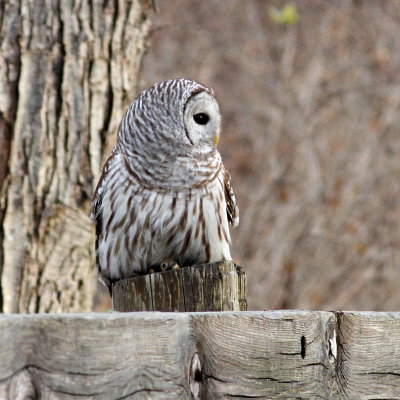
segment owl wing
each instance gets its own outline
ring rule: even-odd
[[[104,194],[104,192],[108,175],[112,167],[113,162],[116,156],[118,155],[119,151],[116,146],[114,147],[104,165],[101,176],[98,183],[92,199],[90,218],[96,225],[100,225],[101,229],[102,215],[101,209],[102,207],[102,201]],[[96,233],[97,235],[97,228]]]
[[[102,173],[92,199],[91,211],[90,216],[91,220],[95,223],[96,227],[96,238],[95,242],[96,262],[96,266],[99,273],[98,277],[101,282],[107,287],[111,294],[111,284],[109,280],[100,274],[100,265],[98,253],[99,242],[102,240],[103,234],[103,210],[102,204],[107,181],[109,173],[112,168],[112,164],[119,152],[117,148],[114,147],[105,163]]]
[[[228,220],[235,228],[239,223],[239,210],[234,192],[232,186],[231,181],[231,177],[228,171],[225,168],[224,173],[224,191],[227,209]]]

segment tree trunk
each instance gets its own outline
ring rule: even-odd
[[[110,147],[110,137],[116,133],[125,108],[132,99],[139,69],[150,27],[151,0],[70,1],[66,0],[51,1],[6,0],[0,4],[0,240],[1,289],[4,312],[48,312],[87,311],[91,309],[96,282],[94,271],[93,228],[88,216],[92,193],[100,175],[102,163]]]

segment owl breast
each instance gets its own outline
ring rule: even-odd
[[[181,266],[231,259],[229,247],[230,241],[227,212],[224,190],[224,170],[220,169],[218,173],[203,184],[184,189],[168,190],[158,190],[145,188],[126,171],[123,179],[112,181],[113,171],[109,171],[110,180],[104,183],[107,187],[102,198],[102,231],[98,239],[97,257],[101,274],[109,280],[124,279],[134,275],[148,272],[150,268],[165,263],[177,262]],[[122,165],[119,154],[113,162],[121,177]]]

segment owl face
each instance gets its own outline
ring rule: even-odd
[[[135,169],[142,168],[146,170],[157,165],[164,165],[169,164],[173,168],[177,157],[202,158],[215,154],[220,132],[221,119],[218,104],[214,97],[212,89],[193,81],[186,79],[174,79],[158,83],[149,89],[142,92],[127,110],[121,125],[117,140],[125,156],[129,158]]]
[[[121,156],[126,168],[143,186],[161,189],[184,189],[201,185],[212,176],[213,172],[217,171],[221,164],[221,158],[216,146],[219,140],[221,120],[218,104],[211,89],[194,81],[180,78],[161,82],[142,92],[128,108],[121,123],[117,138],[116,150]],[[196,173],[198,166],[203,168]]]
[[[204,91],[193,95],[186,103],[184,109],[184,126],[186,135],[192,146],[197,147],[201,147],[216,146],[219,140],[221,119],[218,104],[215,99],[208,93]]]

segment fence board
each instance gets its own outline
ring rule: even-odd
[[[271,311],[263,312],[165,313],[154,312],[53,315],[0,315],[0,399],[38,398],[43,399],[143,399],[221,399],[244,398],[400,399],[400,313],[313,312],[301,311]]]
[[[338,313],[338,342],[340,346],[338,353],[338,381],[346,398],[357,399],[400,399],[400,313],[388,313],[364,312],[362,313]]]
[[[328,321],[333,317],[330,313],[298,312],[276,312],[272,313],[250,313],[212,316],[204,314],[193,315],[195,335],[200,346],[199,352],[203,367],[203,372],[207,379],[203,392],[206,398],[238,398],[242,397],[261,398],[279,397],[284,398],[314,398],[320,396],[327,398],[330,387],[333,383],[328,373],[331,368],[326,342]]]
[[[155,399],[161,393],[164,399],[185,398],[188,392],[186,373],[187,365],[183,360],[189,359],[195,351],[193,341],[188,331],[188,319],[185,315],[147,314],[116,314],[12,316],[1,316],[0,321],[0,398],[13,400],[19,398],[21,389],[31,388],[31,398],[25,394],[24,398],[57,399],[81,399],[85,397],[93,399],[142,398],[143,394]]]

